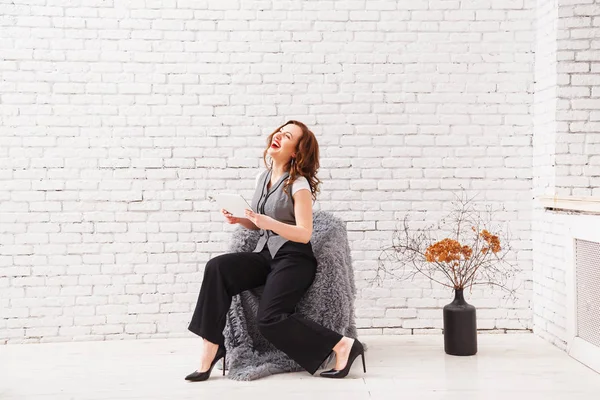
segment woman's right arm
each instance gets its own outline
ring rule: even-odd
[[[228,212],[224,209],[220,209],[225,218],[229,224],[239,224],[246,228],[246,229],[255,230],[259,230],[259,229],[253,222],[246,218],[236,217],[234,217]]]
[[[247,229],[253,230],[257,230],[261,229],[257,227],[253,222],[246,218],[239,218],[239,222],[238,223],[243,226]]]

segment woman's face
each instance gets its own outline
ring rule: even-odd
[[[272,138],[272,142],[268,152],[272,158],[277,160],[279,162],[287,162],[290,158],[295,157],[295,150],[300,139],[303,133],[301,128],[293,124],[288,124],[281,128],[279,132],[275,133]]]

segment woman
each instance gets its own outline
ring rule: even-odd
[[[258,326],[261,334],[276,347],[284,352],[312,375],[333,351],[336,357],[335,367],[319,374],[324,377],[342,378],[347,375],[354,360],[361,354],[365,372],[363,345],[358,340],[343,336],[295,312],[297,304],[314,280],[317,264],[310,241],[313,222],[312,201],[316,196],[318,181],[315,174],[319,167],[319,149],[315,136],[303,123],[291,120],[269,135],[263,157],[266,167],[268,155],[272,160],[271,167],[257,175],[257,185],[251,206],[256,212],[246,209],[246,218],[236,218],[225,210],[221,210],[229,224],[239,223],[248,229],[260,230],[260,238],[254,251],[222,254],[208,261],[196,307],[188,329],[203,338],[203,351],[199,369],[187,376],[186,380],[203,381],[209,378],[212,369],[218,360],[226,355],[223,332],[232,296],[249,289],[264,285],[257,314]]]

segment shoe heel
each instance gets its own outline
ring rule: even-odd
[[[366,368],[364,355],[364,351],[361,353],[363,366],[364,372],[365,374],[366,372]]]
[[[226,360],[226,352],[223,356],[223,364],[222,368],[223,372],[223,376],[225,376]]]

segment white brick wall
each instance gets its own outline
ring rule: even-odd
[[[370,284],[381,246],[390,244],[395,222],[408,210],[417,218],[437,218],[460,186],[480,193],[479,200],[507,207],[499,218],[510,223],[518,252],[514,255],[523,271],[522,301],[513,306],[500,300],[502,293],[474,289],[467,299],[478,307],[479,328],[498,331],[531,328],[530,313],[532,257],[531,230],[532,159],[533,51],[535,4],[532,0],[292,1],[288,2],[186,1],[154,3],[82,1],[78,8],[49,0],[42,4],[1,4],[0,117],[0,304],[0,342],[112,339],[192,335],[185,330],[194,307],[206,260],[224,251],[231,230],[206,197],[211,191],[225,189],[251,196],[265,136],[276,126],[291,117],[306,122],[318,135],[322,155],[320,209],[331,210],[348,223],[358,291],[356,324],[367,333],[441,333],[441,307],[451,301],[451,292],[425,282],[387,282],[380,288]],[[580,103],[592,119],[591,103]],[[579,80],[590,74],[574,72]]]
[[[538,0],[537,11],[537,36],[535,64],[536,79],[534,125],[534,195],[598,196],[600,183],[600,159],[598,155],[600,139],[597,109],[600,96],[600,83],[594,73],[600,71],[600,54],[598,50],[598,27],[600,23],[600,6],[593,0]],[[563,349],[567,347],[567,315],[565,273],[569,264],[564,260],[565,245],[571,238],[565,237],[566,225],[569,221],[569,216],[544,211],[539,202],[533,202],[533,225],[534,271],[533,314],[534,332]]]
[[[559,0],[558,7],[556,55],[557,61],[557,106],[556,187],[556,192],[560,195],[587,196],[600,196],[600,48],[600,4],[592,0]]]

